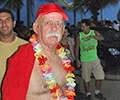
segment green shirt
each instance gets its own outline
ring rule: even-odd
[[[95,39],[92,37],[96,35],[95,34],[94,30],[89,30],[91,31],[87,34],[85,34],[82,32],[79,33],[80,39],[80,58],[82,62],[86,62],[95,61],[97,58],[97,44],[98,44],[96,39]]]

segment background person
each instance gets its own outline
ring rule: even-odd
[[[64,48],[68,49],[70,52],[70,56],[69,56],[71,60],[73,65],[74,65],[75,60],[75,56],[74,51],[75,43],[74,39],[73,34],[70,33],[68,28],[66,26],[65,28],[65,32],[62,38],[61,43],[62,44]]]
[[[12,13],[7,9],[0,9],[0,85],[1,85],[4,74],[6,70],[6,64],[7,58],[8,58],[18,49],[19,45],[21,45],[26,43],[28,42],[16,36],[17,33],[13,32],[15,31],[13,30],[16,24],[16,20],[15,22],[14,17]]]
[[[105,100],[105,98],[102,94],[100,88],[101,90],[101,83],[103,79],[104,81],[104,72],[102,67],[100,63],[100,61],[97,55],[97,44],[98,44],[97,40],[103,40],[104,38],[96,31],[90,29],[90,21],[87,19],[83,19],[81,22],[81,30],[83,30],[79,33],[79,37],[77,37],[76,48],[76,55],[77,61],[76,59],[77,65],[79,68],[80,66],[80,62],[81,60],[82,70],[82,77],[84,82],[84,86],[86,94],[88,100],[92,100],[91,97],[90,82],[91,78],[91,74],[93,74],[95,78],[96,82],[95,83],[95,97],[99,99],[100,100]],[[80,57],[79,56],[79,47],[80,49]],[[79,61],[79,57],[80,59]]]

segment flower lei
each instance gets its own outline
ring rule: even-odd
[[[67,73],[65,77],[66,78],[66,82],[65,89],[64,88],[63,93],[60,92],[61,90],[57,82],[56,82],[54,74],[52,72],[52,67],[51,67],[47,64],[46,63],[46,62],[48,59],[45,54],[44,54],[41,46],[39,42],[37,41],[35,40],[37,40],[35,36],[34,34],[31,39],[30,37],[30,41],[32,42],[34,51],[35,51],[35,54],[34,54],[36,58],[37,61],[38,59],[39,63],[41,72],[44,79],[50,91],[51,95],[53,99],[54,100],[74,100],[75,92],[75,88],[74,90],[75,86],[76,86],[74,77],[75,77],[73,73],[72,74],[73,68],[71,65],[71,61],[70,61],[67,56],[67,52],[65,50],[60,44],[56,47],[56,51],[58,55],[62,60],[62,63],[64,67],[64,69]]]

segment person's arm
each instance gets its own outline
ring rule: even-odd
[[[97,31],[95,31],[95,36],[93,37],[97,40],[104,40],[104,37]]]
[[[73,59],[74,61],[75,59],[75,55],[74,48],[75,44],[74,46],[75,43],[73,42],[75,42],[73,38],[74,37],[68,37],[68,43],[71,54],[71,55]]]

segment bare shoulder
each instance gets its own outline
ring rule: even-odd
[[[102,34],[101,33],[95,30],[93,31],[96,33],[94,34],[98,36]]]
[[[94,33],[95,33],[95,37],[94,38],[98,40],[104,40],[104,38],[101,33],[95,30]]]

